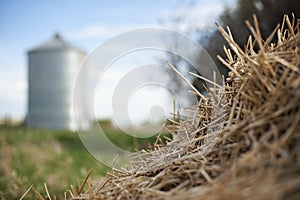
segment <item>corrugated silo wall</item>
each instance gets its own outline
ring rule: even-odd
[[[61,49],[57,50],[53,50],[32,52],[29,53],[29,61],[28,78],[29,82],[28,93],[28,109],[27,124],[29,127],[53,129],[61,129],[74,130],[75,126],[73,118],[72,105],[74,85],[79,71],[82,60],[81,52],[75,49]]]

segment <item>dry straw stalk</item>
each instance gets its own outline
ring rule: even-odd
[[[165,128],[174,135],[172,140],[164,145],[155,145],[151,150],[138,152],[133,155],[137,161],[128,166],[126,173],[113,170],[97,185],[92,188],[88,180],[89,187],[85,193],[80,189],[79,195],[74,191],[69,199],[234,199],[300,199],[300,49],[300,20],[291,19],[285,16],[281,25],[276,27],[272,34],[264,41],[261,37],[258,20],[254,15],[254,26],[246,22],[252,34],[249,38],[244,50],[236,44],[228,26],[226,31],[217,24],[219,30],[227,41],[230,49],[224,47],[226,58],[219,57],[223,64],[231,70],[222,86],[215,85],[207,98],[195,91],[200,97],[199,104],[188,108],[190,116],[178,115],[179,121]]]
[[[224,48],[227,58],[219,58],[230,70],[227,80],[221,86],[215,85],[209,93],[209,97],[205,97],[192,87],[195,93],[200,96],[199,104],[188,108],[190,116],[186,117],[178,115],[179,121],[165,128],[173,133],[173,139],[165,145],[155,145],[151,150],[139,152],[133,155],[138,160],[128,167],[127,173],[113,171],[91,192],[91,186],[86,193],[80,193],[70,199],[217,199],[300,199],[300,73],[300,21],[294,18],[290,21],[285,15],[281,25],[277,27],[265,42],[261,37],[258,20],[254,15],[254,27],[247,21],[246,23],[252,34],[249,38],[244,50],[236,44],[228,26],[226,31],[217,24],[218,29],[227,41],[230,49]]]

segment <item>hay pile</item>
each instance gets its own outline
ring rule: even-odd
[[[252,32],[244,51],[235,43],[229,29],[226,31],[218,25],[220,31],[227,41],[231,50],[224,48],[227,58],[219,58],[230,70],[229,77],[224,81],[222,86],[215,84],[210,90],[209,97],[201,97],[199,105],[188,108],[191,116],[187,117],[177,116],[179,122],[165,128],[171,130],[176,126],[176,134],[174,133],[173,139],[164,146],[155,145],[152,150],[139,152],[134,155],[137,159],[128,169],[123,172],[115,170],[109,173],[106,178],[97,185],[89,186],[85,194],[70,189],[70,199],[216,199],[300,199],[300,48],[300,20],[290,20],[285,16],[281,25],[276,28],[269,38],[263,41],[261,37],[257,20],[254,15],[254,27],[247,21],[247,25]]]

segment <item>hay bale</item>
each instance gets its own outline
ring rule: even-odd
[[[247,21],[247,25],[252,32],[244,51],[235,43],[229,29],[225,31],[220,25],[218,28],[228,43],[230,49],[224,48],[227,58],[219,58],[230,70],[228,78],[224,81],[222,86],[215,85],[209,93],[210,97],[201,97],[198,105],[189,108],[191,116],[185,119],[181,116],[178,123],[173,124],[177,129],[173,140],[163,146],[159,145],[154,146],[153,150],[138,152],[134,156],[138,159],[125,171],[112,170],[94,189],[90,186],[86,193],[77,194],[73,193],[73,199],[217,199],[300,199],[300,49],[300,20],[290,20],[285,16],[283,21],[265,41],[262,40],[257,20],[254,15],[254,27]]]

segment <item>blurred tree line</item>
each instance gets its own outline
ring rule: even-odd
[[[250,32],[245,24],[245,21],[248,20],[253,24],[253,14],[255,14],[258,18],[263,39],[266,39],[271,33],[277,25],[279,23],[281,23],[284,14],[288,14],[291,18],[293,13],[297,19],[300,14],[300,2],[297,0],[237,0],[234,8],[227,7],[219,17],[217,21],[222,27],[229,26],[235,40],[239,46],[243,48],[247,41]],[[223,45],[227,46],[225,41],[217,29],[217,28],[208,35],[200,37],[200,42],[204,47],[216,64],[222,74],[226,76],[228,71],[220,62],[217,58],[217,55],[222,55],[220,56],[225,57],[223,50]],[[193,83],[199,91],[204,91],[203,84],[199,79],[194,79]],[[171,58],[171,62],[177,64],[179,60],[174,60]],[[197,34],[202,35],[203,30],[198,30]],[[194,70],[188,67],[188,64],[185,70],[189,70],[194,71]],[[177,80],[174,77],[173,82]],[[201,64],[199,62],[199,67]]]

